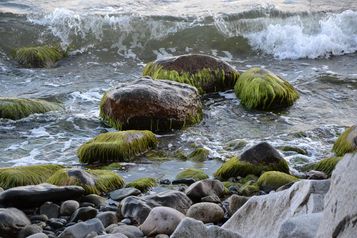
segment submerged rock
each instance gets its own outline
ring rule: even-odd
[[[251,68],[243,73],[239,78],[237,82],[234,87],[235,93],[240,100],[243,105],[250,109],[258,109],[267,110],[278,109],[290,106],[299,98],[299,94],[289,82],[281,78],[269,71],[264,69],[258,68]]]
[[[356,184],[357,178],[357,154],[346,155],[338,164],[332,174],[331,181],[331,187],[325,197],[325,208],[322,215],[323,218],[319,227],[316,238],[334,237],[349,238],[355,237],[357,233],[357,208],[356,204],[357,198],[357,188]]]
[[[0,186],[6,189],[14,187],[30,185],[35,185],[43,183],[54,173],[63,167],[59,165],[53,165],[49,164],[47,165],[41,165],[23,166],[3,168],[0,168]]]
[[[153,148],[156,146],[157,142],[156,136],[150,131],[141,131],[129,130],[131,131],[110,132],[101,134],[90,140],[81,146],[79,148],[77,152],[80,162],[85,163],[94,163],[96,162],[105,163],[113,161],[129,161],[133,157],[142,154],[148,150]]]
[[[258,186],[259,184],[260,189],[266,192],[271,192],[269,191],[275,190],[284,185],[298,181],[298,178],[295,177],[281,172],[275,171],[270,171],[263,173],[259,178],[257,182]]]
[[[189,179],[191,178],[197,181],[209,178],[210,177],[206,174],[205,174],[203,170],[192,168],[189,168],[185,169],[176,175],[176,180],[185,179]]]
[[[27,117],[32,114],[39,113],[46,113],[46,112],[59,110],[62,108],[59,104],[38,99],[13,98],[8,98],[0,97],[0,118],[4,118],[9,119],[16,120]]]
[[[57,186],[49,184],[41,184],[37,185],[31,185],[12,188],[0,193],[0,204],[7,207],[11,206],[18,207],[35,207],[40,205],[48,201],[56,202],[63,201],[71,199],[76,199],[84,194],[84,188],[77,186]]]
[[[46,46],[25,47],[21,48],[15,50],[14,55],[14,59],[21,65],[25,67],[36,68],[44,68],[42,67],[48,68],[53,67],[56,63],[56,62],[60,60],[66,56],[65,52],[58,46],[48,46],[44,45]]]
[[[356,152],[357,150],[357,127],[355,124],[354,126],[347,128],[339,137],[335,143],[332,150],[338,156],[342,156],[347,153]]]
[[[131,187],[140,190],[142,192],[146,192],[153,187],[157,185],[157,182],[155,178],[142,178],[135,180],[127,184],[126,187]]]
[[[207,179],[199,181],[198,181],[194,183],[187,188],[185,192],[188,197],[191,198],[192,201],[196,202],[200,202],[203,197],[205,197],[213,195],[220,197],[223,195],[224,191],[224,187],[223,183],[217,180],[211,179]]]
[[[187,212],[187,216],[201,221],[205,223],[216,223],[214,224],[221,222],[224,218],[224,210],[218,205],[214,203],[206,202],[200,202],[202,203],[197,203],[191,206]]]
[[[303,180],[296,183],[288,189],[280,192],[271,193],[267,195],[251,197],[222,227],[222,228],[236,232],[240,232],[242,236],[249,238],[250,237],[269,237],[273,238],[278,237],[280,228],[285,221],[290,218],[301,215],[321,212],[323,209],[323,205],[324,197],[328,190],[330,184],[329,180]]]
[[[123,178],[116,173],[111,171],[105,170],[87,170],[87,171],[80,169],[60,169],[46,181],[52,184],[61,186],[66,185],[77,185],[83,187],[87,193],[92,193],[97,194],[106,193],[113,190],[123,187],[124,183]]]
[[[21,229],[22,229],[26,226],[31,224],[30,220],[29,220],[23,212],[15,208],[0,208],[0,236],[3,237],[17,237],[17,236]]]
[[[164,59],[157,60],[146,65],[143,71],[143,76],[150,76],[154,79],[165,79],[188,84],[197,88],[201,94],[206,93],[224,91],[233,88],[239,76],[239,72],[227,63],[223,61],[207,55],[193,54],[185,55]]]
[[[146,78],[142,78],[137,80],[120,84],[115,88],[106,93],[101,100],[100,111],[100,115],[108,125],[119,130],[135,129],[138,130],[150,130],[156,132],[166,132],[174,129],[178,129],[195,124],[201,121],[202,117],[202,105],[200,98],[196,89],[188,85],[165,80],[153,80]]]

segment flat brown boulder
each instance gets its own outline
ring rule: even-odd
[[[142,78],[137,80],[117,85],[117,87],[109,91],[103,96],[100,107],[100,115],[108,125],[119,130],[126,130],[130,129],[141,130],[150,130],[156,132],[165,132],[195,124],[201,121],[202,117],[202,105],[198,92],[194,87],[184,84],[166,80],[153,80],[149,78]]]

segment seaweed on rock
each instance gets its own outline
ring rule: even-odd
[[[338,156],[342,156],[347,153],[351,153],[352,152],[357,151],[357,127],[356,125],[346,129],[339,137],[335,143],[332,150]]]
[[[129,161],[132,157],[143,153],[150,149],[155,147],[157,143],[157,139],[155,135],[150,131],[143,131],[129,130],[131,131],[110,132],[101,134],[87,142],[80,147],[77,152],[80,162],[85,163],[92,163],[96,162],[105,163],[113,161]]]
[[[188,158],[194,161],[201,162],[205,161],[207,159],[209,155],[209,151],[207,149],[203,148],[198,148],[193,151],[193,152],[188,155]]]
[[[263,69],[257,68],[251,68],[242,74],[239,78],[234,87],[235,93],[240,100],[243,105],[250,109],[256,109],[269,110],[281,108],[291,106],[299,97],[298,93],[290,83],[282,79],[271,72]]]
[[[126,187],[132,187],[138,189],[142,192],[146,192],[153,187],[157,185],[157,182],[155,178],[142,178],[135,180],[126,184]]]
[[[315,170],[323,172],[330,177],[331,177],[331,175],[338,162],[343,158],[341,157],[333,157],[331,158],[323,159],[316,163],[317,164],[312,165],[312,169]]]
[[[295,177],[291,175],[277,171],[269,171],[264,173],[258,178],[257,185],[263,190],[267,192],[278,189],[280,187],[286,184],[298,181],[298,178]]]
[[[20,166],[16,167],[0,168],[0,187],[6,189],[19,186],[36,185],[44,182],[54,173],[63,167],[59,165],[47,164],[49,165],[42,165]]]
[[[186,169],[185,169],[176,175],[176,179],[187,179],[191,178],[197,181],[209,178],[210,177],[206,174],[205,174],[203,170],[192,168],[188,168]]]
[[[9,119],[16,120],[23,118],[35,113],[43,113],[47,112],[61,109],[60,105],[56,103],[50,102],[44,100],[36,99],[13,98],[6,98],[0,97],[0,118],[5,118]]]

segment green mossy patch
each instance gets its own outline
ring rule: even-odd
[[[105,170],[125,170],[126,167],[121,163],[117,162],[113,162],[115,163],[111,163],[107,165],[101,166],[100,169]]]
[[[111,171],[105,170],[84,170],[86,171],[76,170],[82,173],[71,173],[72,169],[61,169],[52,175],[47,181],[48,183],[60,186],[75,185],[83,187],[88,194],[96,194],[101,195],[99,194],[107,193],[116,189],[122,188],[124,184],[123,178],[116,173]]]
[[[302,155],[306,155],[308,154],[306,150],[302,148],[295,146],[284,146],[277,148],[281,150],[281,151],[288,152],[295,152]]]
[[[44,100],[36,99],[11,98],[4,98],[0,97],[0,118],[4,118],[9,119],[16,120],[27,117],[32,114],[39,113],[43,113],[47,112],[61,109],[60,105],[56,103],[49,102]]]
[[[207,149],[203,148],[198,148],[195,150],[190,154],[189,154],[188,158],[191,160],[199,162],[203,162],[203,161],[207,160],[207,159],[209,155],[209,151]]]
[[[142,192],[146,192],[152,188],[153,187],[157,185],[157,180],[154,178],[142,178],[135,180],[127,184],[126,183],[126,187],[132,187],[138,189]]]
[[[187,168],[176,175],[176,179],[189,179],[191,178],[197,181],[209,178],[210,177],[206,174],[205,174],[203,170],[192,168]]]
[[[341,157],[331,157],[333,158],[329,158],[321,160],[315,164],[313,166],[312,164],[312,169],[315,170],[323,172],[330,177],[331,177],[331,175],[338,162],[343,158]]]
[[[19,186],[36,185],[44,182],[54,173],[63,167],[59,165],[54,165],[48,164],[50,165],[43,165],[23,166],[3,168],[0,168],[0,187],[6,189]]]
[[[54,66],[56,62],[60,60],[66,56],[66,53],[58,46],[37,46],[33,47],[25,47],[17,49],[14,52],[14,59],[21,65],[25,67],[34,68],[43,68],[43,67],[47,68],[52,67]]]
[[[254,109],[267,110],[278,109],[290,106],[299,98],[299,94],[290,83],[284,80],[272,73],[266,70],[258,68],[251,68],[242,74],[237,82],[234,87],[235,93],[240,100],[243,105],[249,109]]]
[[[244,148],[248,143],[246,140],[240,139],[237,139],[230,141],[225,145],[224,149],[229,151],[240,150]]]
[[[239,192],[240,195],[245,196],[250,196],[257,195],[260,191],[260,189],[258,185],[257,184],[248,182],[249,183],[247,183],[240,187]]]
[[[354,126],[347,128],[339,137],[335,143],[332,150],[336,155],[337,156],[342,156],[346,154],[346,153],[357,152],[357,126]]]
[[[260,188],[261,189],[267,192],[278,189],[280,187],[289,183],[295,182],[299,179],[295,177],[288,174],[276,171],[269,171],[264,173],[258,178],[257,184]]]
[[[282,164],[284,163],[288,163],[286,161],[282,161],[276,164],[254,164],[244,161],[239,160],[237,157],[233,157],[221,165],[221,166],[214,174],[215,177],[221,180],[227,180],[232,177],[245,177],[249,175],[251,175],[260,176],[263,172],[267,171],[278,170],[282,169],[284,171],[286,170],[286,166]]]
[[[111,132],[101,134],[87,142],[80,147],[77,152],[80,162],[85,163],[96,163],[94,162],[107,163],[113,161],[120,161],[118,162],[129,161],[133,157],[139,155],[156,146],[157,142],[156,136],[150,131],[138,131],[133,130],[129,131]]]

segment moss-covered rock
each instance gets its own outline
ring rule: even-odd
[[[25,67],[36,68],[40,68],[47,67],[45,68],[53,67],[56,63],[56,62],[60,60],[66,56],[66,53],[58,46],[52,46],[44,45],[46,46],[25,47],[17,49],[14,52],[14,59],[21,65]]]
[[[156,61],[148,63],[143,70],[143,76],[150,76],[154,79],[165,79],[188,84],[197,88],[201,94],[228,90],[233,88],[239,76],[239,72],[227,63],[223,61],[207,55],[198,55],[193,54],[189,55],[184,55]]]
[[[185,169],[176,175],[176,179],[189,179],[191,178],[197,181],[209,178],[210,177],[206,174],[205,174],[203,170],[192,168],[188,168],[186,169]]]
[[[225,150],[231,151],[243,149],[248,143],[246,140],[242,139],[234,139],[236,140],[229,141],[224,147]]]
[[[143,153],[150,149],[155,147],[157,143],[157,138],[152,132],[148,131],[137,131],[131,130],[133,131],[110,132],[101,134],[80,146],[77,152],[80,162],[85,163],[92,163],[96,162],[105,163],[113,161],[128,161],[135,156]]]
[[[329,177],[331,177],[331,175],[334,169],[337,164],[342,158],[343,157],[331,157],[333,158],[329,158],[321,160],[315,164],[313,164],[311,168],[314,170],[320,171],[325,173]]]
[[[32,114],[39,113],[43,113],[47,112],[61,109],[61,106],[59,104],[38,99],[11,98],[4,98],[0,97],[0,118],[5,118],[9,119],[16,120],[27,117]]]
[[[243,105],[250,109],[272,110],[287,107],[292,105],[299,97],[298,93],[290,83],[282,79],[273,73],[263,69],[259,68],[251,68],[242,74],[237,82],[234,87],[235,93],[240,100]]]
[[[276,171],[269,171],[264,173],[258,178],[257,184],[260,188],[261,189],[267,192],[278,189],[280,187],[289,183],[295,182],[299,179],[295,177],[288,174]]]
[[[240,187],[239,191],[239,195],[246,196],[250,196],[257,195],[260,191],[260,190],[259,186],[255,183],[247,182],[247,183]]]
[[[194,161],[201,162],[205,161],[205,159],[206,161],[209,155],[209,151],[207,149],[203,148],[198,148],[196,149],[190,154],[189,154],[188,158]]]
[[[335,143],[333,147],[332,151],[335,152],[336,156],[342,156],[347,153],[356,152],[357,152],[357,126],[355,125],[351,127],[350,127],[343,132],[339,137]]]
[[[43,165],[23,166],[3,168],[0,168],[0,187],[6,189],[19,186],[34,185],[40,184],[44,182],[54,173],[63,167],[59,165],[48,165]]]
[[[141,130],[148,130],[156,132],[169,132],[173,130],[181,129],[199,123],[202,119],[203,115],[202,108],[202,104],[197,90],[193,87],[186,84],[179,83],[166,80],[154,80],[146,78],[139,79],[117,85],[117,87],[107,92],[103,97],[100,104],[100,116],[106,124],[119,130],[126,130],[130,129]]]
[[[93,170],[71,169],[61,169],[56,172],[50,177],[49,177],[47,181],[48,183],[60,186],[73,185],[77,185],[83,187],[88,194],[96,194],[100,195],[100,194],[109,192],[119,188],[122,188],[124,184],[123,178],[116,173],[111,171],[105,170]]]
[[[138,189],[142,192],[146,192],[152,188],[153,187],[157,185],[157,180],[154,178],[141,178],[139,179],[138,179],[126,184],[126,187],[132,187]]]
[[[281,149],[279,150],[286,152],[295,152],[302,155],[306,155],[308,154],[306,150],[302,148],[295,146],[283,146],[278,148]]]

